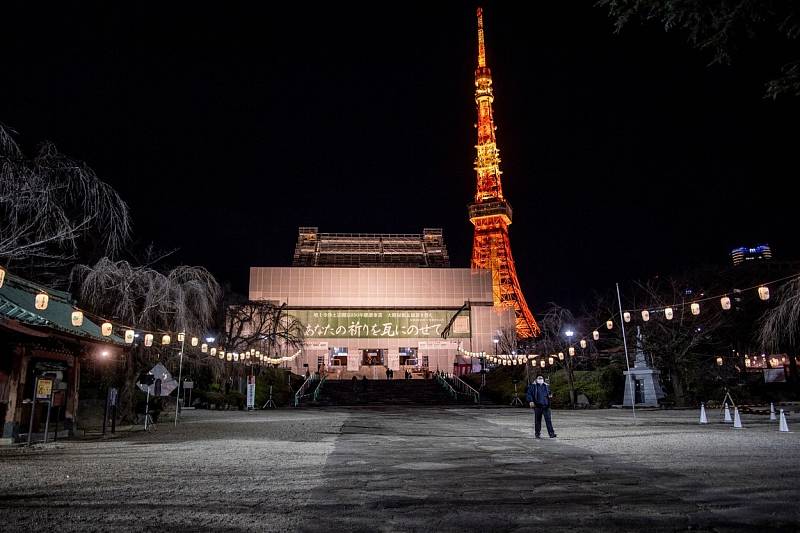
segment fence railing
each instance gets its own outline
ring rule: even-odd
[[[436,380],[445,390],[449,394],[455,399],[457,399],[458,395],[457,391],[453,387],[447,379],[445,374],[436,372],[434,375]]]
[[[459,394],[472,399],[476,404],[480,404],[480,393],[459,377],[453,374],[449,374],[447,377],[453,389]]]
[[[313,399],[315,402],[319,400],[320,393],[323,385],[327,379],[327,374],[324,374],[320,379],[318,384],[313,393]]]
[[[294,399],[294,407],[298,407],[302,399],[302,398],[309,395],[308,390],[313,382],[317,380],[316,375],[312,374],[303,383],[296,393]]]

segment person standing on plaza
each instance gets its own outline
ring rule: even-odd
[[[534,408],[535,416],[535,438],[540,438],[542,416],[544,416],[546,425],[550,438],[554,438],[557,436],[552,426],[550,406],[550,400],[552,397],[549,387],[544,381],[543,376],[538,375],[534,383],[529,384],[526,390],[526,396],[529,403],[530,407]]]

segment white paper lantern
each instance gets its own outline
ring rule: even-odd
[[[182,343],[185,339],[185,335],[183,332],[179,332],[177,336],[177,341]]]
[[[0,289],[3,286],[6,274],[6,272],[4,268],[0,267]]]
[[[144,340],[144,345],[147,347],[153,346],[152,345],[154,337],[153,334],[147,334],[145,335]]]
[[[730,310],[731,308],[731,301],[729,297],[725,296],[720,299],[720,303],[723,310]]]
[[[134,330],[130,329],[126,329],[124,336],[124,339],[127,344],[132,344],[134,340],[135,335]]]
[[[78,327],[82,326],[84,318],[83,312],[79,311],[73,311],[71,317],[71,322],[74,327]]]
[[[554,359],[551,355],[548,359],[548,362],[551,366],[554,362]]]
[[[543,358],[540,362],[540,366],[543,368],[545,367],[546,363],[544,359]]]
[[[43,310],[47,308],[49,301],[49,295],[43,292],[41,292],[36,295],[35,300],[35,308],[39,310]]]
[[[606,323],[606,326],[608,330],[611,330],[613,327],[613,322],[612,320],[608,320]]]
[[[624,320],[626,323],[630,322],[631,318],[631,316],[629,312],[624,312],[623,315]]]
[[[170,336],[165,334],[165,335],[162,336],[161,344],[164,345],[169,345],[171,341],[171,340]]]
[[[595,341],[599,340],[599,332],[596,330],[594,330],[592,334]]]
[[[716,362],[718,366],[722,366],[723,364],[723,358],[718,356],[716,359]]]
[[[233,354],[230,352],[229,352],[225,354],[226,356],[226,360],[230,362],[231,361],[233,360]]]
[[[112,324],[108,322],[104,322],[101,326],[101,331],[102,335],[107,337],[112,335],[113,328]]]
[[[198,346],[199,340],[197,337],[192,337],[191,340],[191,346],[195,347]]]
[[[758,288],[758,294],[760,299],[765,301],[769,299],[770,297],[770,293],[769,288],[765,286],[762,286]]]
[[[217,350],[215,347],[211,347],[213,348],[210,348],[210,355],[213,356],[211,357],[216,356]]]
[[[669,307],[665,309],[665,316],[667,320],[672,320],[674,315],[673,313],[673,309],[670,307]]]
[[[642,320],[646,322],[649,321],[650,318],[650,314],[648,310],[644,310],[641,312]]]
[[[208,346],[206,343],[202,343],[204,344],[201,344],[201,353],[207,353],[208,351]]]
[[[239,358],[239,354],[236,352],[234,352],[233,355],[233,360],[234,362],[238,362]]]
[[[583,350],[584,349],[587,347],[587,342],[585,339],[581,339],[580,342],[580,346]]]
[[[691,311],[692,314],[695,315],[695,316],[700,314],[700,307],[698,303],[692,303],[690,307]]]
[[[558,355],[559,360],[564,360],[564,354],[563,352],[559,352]],[[574,349],[573,350],[574,352]]]
[[[570,356],[574,356],[575,354],[575,348],[571,346],[570,346],[568,350],[568,352]]]

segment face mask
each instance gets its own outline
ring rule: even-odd
[[[544,380],[540,378],[538,380],[537,378],[537,383],[539,384],[543,384],[544,382]]]

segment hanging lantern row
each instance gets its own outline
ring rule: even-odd
[[[757,288],[758,295],[761,300],[765,301],[770,299],[770,290],[765,284]],[[730,310],[732,306],[730,296],[723,296],[718,300],[722,310]],[[701,310],[699,302],[692,302],[690,305],[691,314],[695,316],[699,315]],[[672,307],[666,307],[664,310],[665,318],[671,321],[674,317],[674,311]],[[641,319],[645,322],[650,320],[650,310],[641,310]],[[630,322],[630,312],[624,312],[623,317],[625,322]]]

